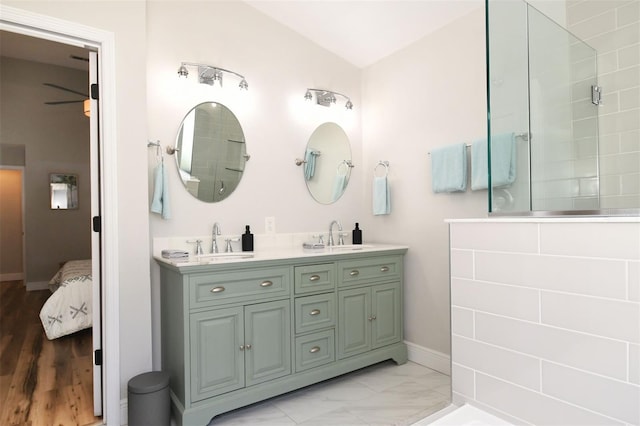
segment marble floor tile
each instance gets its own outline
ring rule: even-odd
[[[450,401],[450,377],[412,362],[398,366],[391,361],[381,363],[246,407],[213,418],[209,426],[225,425],[289,426],[294,425],[323,426],[403,426],[410,425],[447,406]]]

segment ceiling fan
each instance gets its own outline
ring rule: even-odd
[[[82,96],[85,99],[78,100],[56,101],[44,102],[45,104],[50,105],[58,105],[74,103],[83,103],[84,108],[83,108],[85,116],[90,116],[90,102],[87,93],[83,93],[78,91],[61,86],[51,83],[43,83],[43,85]]]

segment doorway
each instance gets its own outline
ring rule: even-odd
[[[78,258],[89,260],[89,273],[94,289],[84,307],[78,306],[78,313],[93,317],[93,322],[86,327],[49,338],[44,336],[45,319],[40,315],[40,324],[34,320],[50,298],[63,293],[60,288],[53,295],[48,289],[30,292],[2,282],[1,294],[3,307],[23,304],[25,309],[2,309],[2,340],[11,342],[2,348],[3,366],[12,379],[0,382],[0,400],[5,411],[12,409],[12,414],[3,413],[0,423],[67,424],[96,424],[103,411],[102,367],[95,350],[102,351],[101,254],[101,231],[92,229],[92,217],[100,217],[100,180],[97,101],[88,99],[91,80],[97,82],[97,55],[85,47],[51,41],[2,30],[3,100],[11,99],[16,107],[28,104],[23,125],[15,130],[27,145],[28,165],[25,169],[26,178],[26,252],[23,282],[33,284],[32,288],[48,287],[49,279]],[[53,210],[48,203],[40,202],[43,197],[49,197],[49,175],[60,175],[63,171],[66,175],[79,177],[79,202],[75,208]],[[5,80],[13,67],[24,71],[25,80],[39,73],[47,77],[27,84],[22,80],[13,86]],[[48,136],[39,144],[36,130],[39,126],[47,128]],[[11,121],[3,120],[6,124],[20,122],[19,118],[11,117]],[[72,139],[79,139],[79,145],[73,146]],[[50,321],[59,322],[53,315]],[[66,68],[64,62],[74,64]],[[50,230],[43,235],[42,229]]]

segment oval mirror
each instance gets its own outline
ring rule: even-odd
[[[327,122],[317,127],[311,136],[307,144],[303,166],[303,175],[309,192],[316,201],[323,204],[330,204],[338,200],[343,194],[347,187],[352,167],[352,161],[350,143],[348,137],[343,129],[335,123]]]
[[[217,202],[225,199],[236,189],[242,177],[246,162],[249,158],[246,152],[246,146],[243,132],[240,124],[235,115],[224,105],[214,102],[207,102],[197,105],[187,113],[181,124],[176,140],[175,156],[181,179],[187,191],[200,200],[206,202]]]

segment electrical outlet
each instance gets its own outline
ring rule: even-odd
[[[265,217],[265,233],[268,234],[275,234],[275,217]]]

